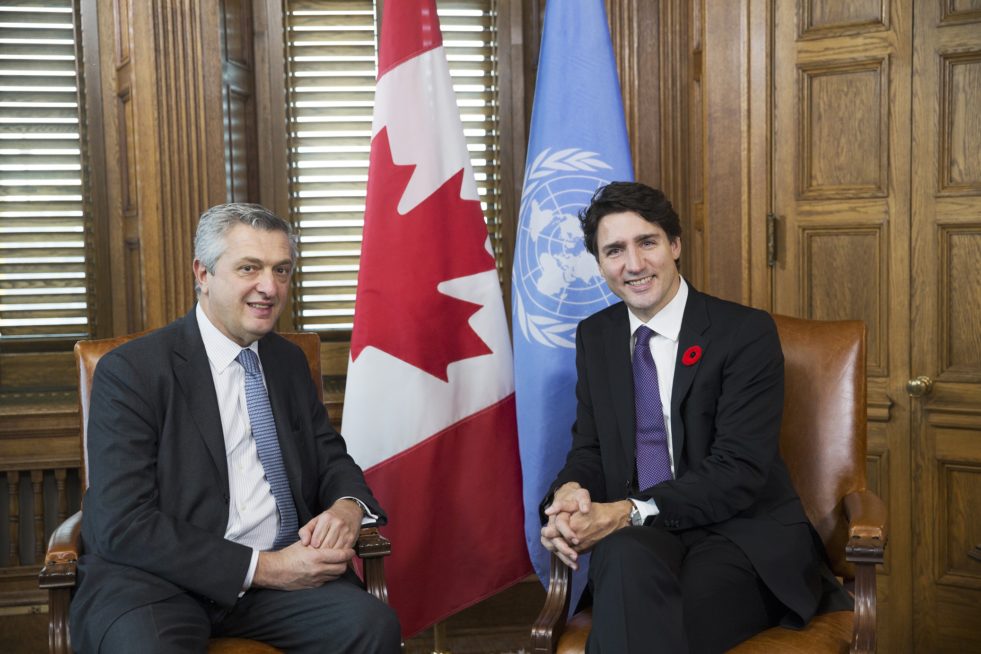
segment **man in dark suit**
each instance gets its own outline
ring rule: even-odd
[[[297,251],[289,224],[257,205],[230,204],[214,207],[201,216],[195,240],[194,280],[199,303],[189,314],[166,327],[116,348],[101,359],[94,376],[88,430],[89,487],[84,498],[80,579],[70,612],[72,644],[82,652],[203,652],[210,636],[238,636],[258,639],[288,651],[398,652],[400,637],[397,619],[389,607],[364,591],[348,566],[361,523],[386,518],[318,399],[303,352],[272,331],[286,301]]]
[[[613,183],[600,189],[580,217],[587,249],[593,254],[610,289],[624,301],[584,319],[577,331],[577,415],[569,457],[542,504],[542,543],[575,569],[581,552],[591,551],[589,583],[593,598],[593,626],[587,646],[588,652],[720,652],[773,625],[802,626],[821,608],[848,608],[850,601],[827,567],[819,539],[807,519],[777,449],[783,401],[783,358],[775,326],[769,314],[700,293],[682,279],[677,269],[681,254],[680,221],[663,193],[639,183]]]

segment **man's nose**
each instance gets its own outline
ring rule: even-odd
[[[630,271],[636,271],[643,268],[643,258],[640,252],[636,247],[628,246],[626,249],[626,259],[627,269]]]
[[[275,277],[273,271],[269,269],[263,269],[259,274],[257,279],[256,288],[257,290],[265,295],[274,295],[276,290]]]

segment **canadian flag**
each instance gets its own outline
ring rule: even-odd
[[[524,536],[511,348],[499,282],[459,116],[433,0],[385,0],[381,34],[363,240],[342,429],[352,457],[365,469],[368,482],[390,518],[384,532],[393,542],[393,554],[385,563],[390,596],[406,637],[516,582],[531,572]]]

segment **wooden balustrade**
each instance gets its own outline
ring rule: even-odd
[[[57,393],[4,393],[0,405],[0,610],[37,610],[46,605],[47,595],[38,588],[37,575],[44,557],[48,536],[55,527],[80,506],[79,474],[80,456],[77,398],[73,392]]]
[[[7,496],[5,521],[7,528],[7,537],[0,546],[0,560],[5,568],[38,565],[43,561],[48,537],[53,529],[69,515],[69,506],[73,511],[78,509],[78,481],[77,468],[45,468],[39,467],[25,470],[9,469],[0,461],[0,470],[4,470],[3,481],[0,486],[5,483]],[[23,487],[29,488],[29,492],[24,492]]]

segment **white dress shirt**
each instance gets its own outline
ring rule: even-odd
[[[663,410],[672,477],[675,473],[671,420],[671,399],[674,375],[678,349],[678,342],[683,316],[689,293],[687,284],[684,279],[679,278],[679,287],[675,295],[661,310],[645,323],[628,309],[628,314],[630,329],[630,349],[632,357],[636,341],[636,330],[644,324],[654,332],[649,342],[657,371],[659,391]],[[660,512],[653,498],[645,501],[631,499],[644,519]]]
[[[259,551],[271,550],[279,527],[279,516],[276,503],[257,452],[255,441],[252,436],[244,389],[244,369],[236,359],[243,348],[219,331],[212,323],[198,303],[196,310],[197,321],[209,362],[217,397],[224,439],[229,481],[229,508],[225,539],[253,548],[252,559],[242,589],[250,588],[258,560]],[[248,346],[258,355],[258,341]]]

